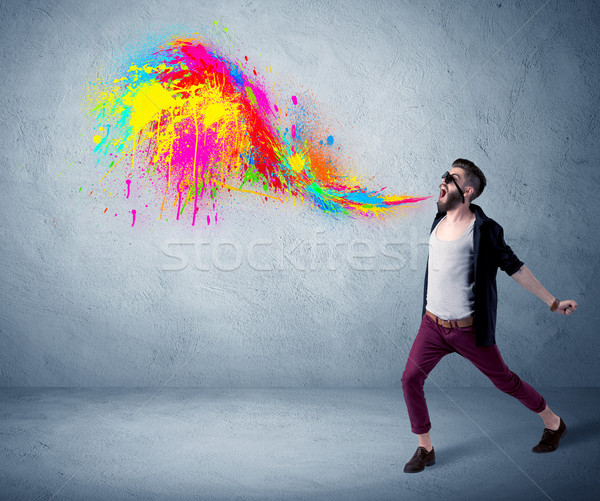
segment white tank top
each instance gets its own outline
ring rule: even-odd
[[[438,239],[436,234],[439,223],[430,234],[429,245],[428,284],[427,288],[426,309],[443,319],[459,319],[467,317],[474,313],[474,268],[473,264],[474,248],[473,230],[474,224],[474,219],[462,235],[457,240],[447,241]],[[445,220],[446,216],[441,221]]]

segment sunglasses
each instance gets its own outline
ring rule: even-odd
[[[463,192],[453,176],[448,172],[450,171],[446,171],[442,176],[442,179],[443,177],[445,183],[448,184],[452,181],[456,186],[461,196],[462,202],[463,204],[464,202],[464,196]]]

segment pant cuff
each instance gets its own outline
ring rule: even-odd
[[[540,406],[537,410],[534,410],[535,413],[539,413],[541,412],[545,409],[547,404],[544,398],[542,396],[542,402]]]
[[[411,426],[411,431],[415,434],[423,434],[429,432],[431,428],[431,426],[430,424],[423,427],[415,427]]]

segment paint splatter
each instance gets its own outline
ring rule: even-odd
[[[110,163],[100,182],[109,182],[108,175],[112,173],[128,178],[141,173],[153,186],[158,219],[174,210],[177,220],[188,210],[193,226],[200,208],[207,213],[219,194],[235,192],[251,193],[284,202],[288,197],[308,199],[318,208],[332,214],[379,216],[401,205],[417,202],[430,197],[395,196],[367,190],[355,176],[347,174],[332,151],[333,135],[328,135],[325,145],[311,134],[296,112],[289,116],[274,103],[284,101],[268,93],[255,70],[253,78],[246,75],[244,63],[230,60],[211,44],[194,38],[176,38],[131,62],[111,84],[101,84],[95,95],[91,114],[98,122],[93,139],[95,152]],[[295,94],[291,100],[295,109],[299,109],[298,98]],[[131,179],[127,179],[127,198],[129,198]]]

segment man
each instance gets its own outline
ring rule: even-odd
[[[541,441],[531,450],[536,453],[553,452],[566,432],[565,422],[549,408],[541,395],[506,366],[495,343],[495,331],[497,300],[496,276],[498,267],[546,303],[553,312],[570,315],[578,307],[574,300],[559,301],[547,291],[517,257],[504,240],[502,226],[484,214],[481,208],[471,202],[483,192],[486,185],[485,175],[472,161],[458,158],[452,165],[452,169],[444,174],[437,205],[438,210],[432,226],[429,243],[429,253],[424,285],[422,320],[418,333],[413,343],[402,378],[403,391],[413,433],[418,434],[419,447],[403,470],[408,473],[418,472],[435,463],[435,452],[431,442],[429,417],[423,389],[425,379],[442,357],[450,353],[456,352],[471,362],[502,391],[513,396],[542,418],[545,427]]]

